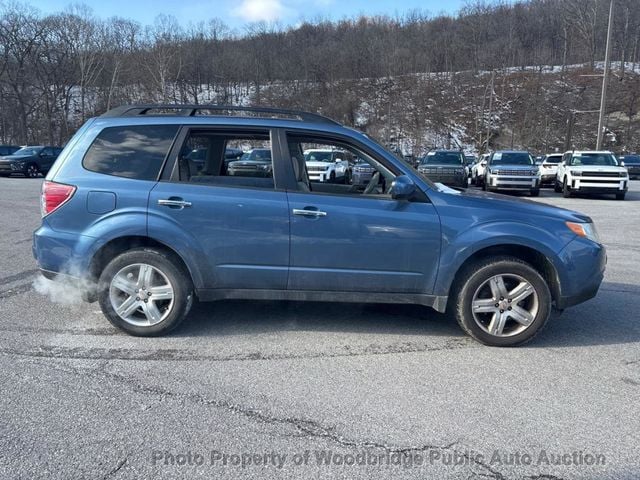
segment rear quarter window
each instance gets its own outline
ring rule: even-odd
[[[105,128],[96,138],[88,150],[83,160],[83,166],[88,170],[99,173],[142,180],[154,180],[158,178],[160,170],[179,128],[177,125],[145,125],[143,126],[122,126]]]

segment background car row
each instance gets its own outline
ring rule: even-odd
[[[19,174],[28,177],[35,178],[41,174],[45,176],[61,152],[63,148],[48,146],[31,146],[19,147],[2,145],[0,148],[0,176],[8,176],[12,174]]]

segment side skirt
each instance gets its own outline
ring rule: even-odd
[[[445,313],[448,296],[442,296],[419,294],[382,293],[360,292],[323,291],[289,290],[249,289],[199,289],[196,293],[200,301],[213,301],[229,299],[268,300],[304,301],[327,302],[362,303],[418,304],[430,307],[441,313]]]

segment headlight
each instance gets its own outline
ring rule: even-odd
[[[567,227],[574,233],[579,236],[590,240],[596,243],[601,243],[597,232],[594,223],[588,223],[566,222]]]
[[[264,165],[259,165],[259,168],[263,170],[269,170],[271,167],[271,165],[266,164]]]
[[[574,176],[582,176],[582,172],[580,171],[575,170],[571,170],[571,175]]]
[[[619,176],[622,177],[626,177],[628,176],[628,172],[626,171],[621,171],[620,173],[619,171]]]
[[[537,169],[532,169],[531,172],[532,175],[537,175],[539,174],[539,170]]]

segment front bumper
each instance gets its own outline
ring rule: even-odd
[[[487,188],[497,190],[530,190],[539,188],[540,184],[540,177],[510,176],[506,176],[490,175],[488,179]]]
[[[556,308],[563,309],[586,301],[596,296],[603,279],[607,261],[606,250],[604,246],[583,238],[576,238],[567,245],[560,253],[560,259],[563,264],[559,272],[560,280],[559,295],[556,296]]]
[[[590,178],[576,177],[571,180],[570,189],[575,192],[596,193],[622,193],[628,191],[628,178],[614,179],[602,179]]]
[[[354,170],[352,174],[352,184],[356,186],[367,186],[370,181],[373,175],[373,171],[369,172],[359,172]]]

